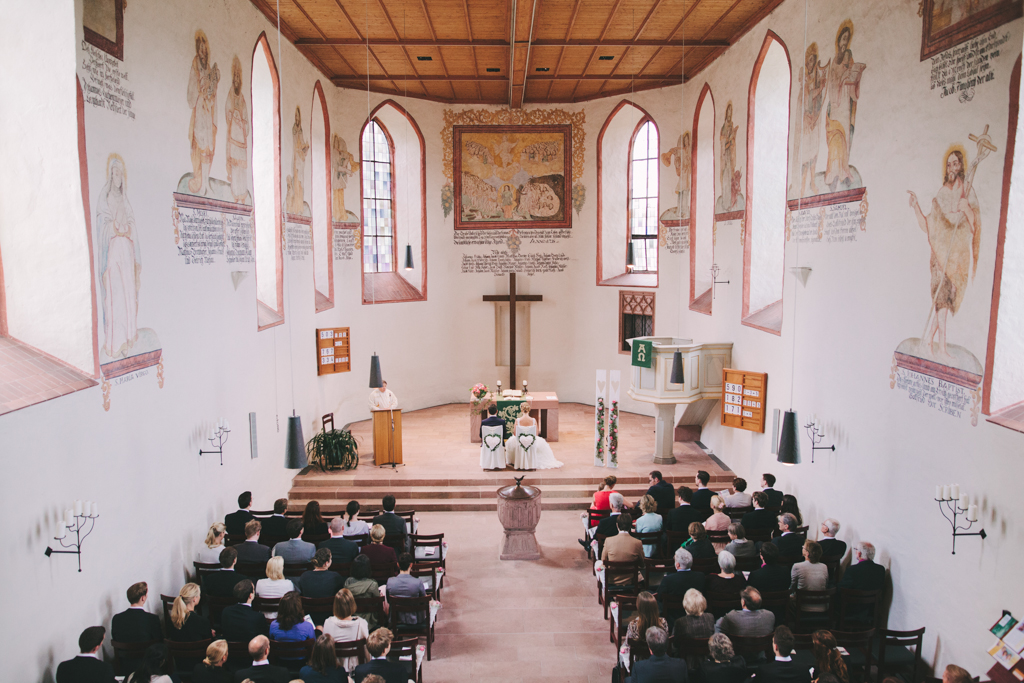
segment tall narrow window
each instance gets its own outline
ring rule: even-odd
[[[783,163],[788,154],[791,69],[787,50],[775,34],[769,31],[754,66],[748,93],[748,109],[750,120],[748,127],[747,160],[746,234],[744,241],[744,281],[742,311],[743,324],[776,334],[781,334],[784,273],[787,164]]]
[[[690,209],[690,309],[708,315],[712,313],[712,268],[714,261],[715,156],[714,151],[715,129],[715,107],[710,87],[705,84],[698,99],[693,127],[692,166],[695,170],[691,178]]]
[[[315,83],[311,112],[310,139],[312,181],[310,202],[314,265],[315,311],[320,312],[334,307],[332,241],[333,243],[332,201],[329,171],[331,160],[329,115],[320,82]]]
[[[280,122],[278,73],[266,37],[264,33],[258,40],[253,53],[252,76],[252,180],[254,209],[258,330],[284,323],[282,229],[280,171]]]
[[[364,130],[362,138],[363,206],[363,272],[372,273],[394,272],[395,254],[393,176],[393,147],[388,134],[378,120],[374,118]]]
[[[658,211],[659,155],[658,132],[653,121],[646,117],[638,126],[631,141],[629,184],[629,241],[632,246],[632,265],[627,251],[627,272],[631,266],[634,273],[656,273],[658,268]]]

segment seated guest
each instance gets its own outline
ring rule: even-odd
[[[773,631],[775,624],[775,616],[772,612],[761,607],[761,595],[755,588],[747,587],[740,593],[742,609],[731,611],[717,620],[715,624],[715,632],[734,636],[749,637],[757,637],[767,635]]]
[[[942,683],[972,683],[973,680],[968,671],[954,664],[948,664],[944,670],[942,677]]]
[[[269,664],[268,658],[270,649],[270,641],[267,636],[261,635],[252,639],[249,643],[248,652],[252,660],[252,665],[236,671],[234,679],[235,683],[243,683],[248,680],[252,683],[289,683],[293,678],[292,674],[284,667]]]
[[[288,498],[279,498],[274,503],[272,516],[262,521],[263,526],[262,533],[273,538],[287,537],[287,524],[288,520],[285,515],[288,505]]]
[[[790,494],[785,494],[782,498],[782,503],[780,509],[780,513],[791,513],[795,518],[797,523],[797,527],[803,526],[803,519],[799,509],[798,503],[796,497]],[[794,531],[797,530],[795,526]]]
[[[285,578],[283,571],[284,561],[282,557],[273,557],[267,560],[266,571],[267,578],[259,579],[256,584],[256,595],[262,599],[269,599],[273,600],[281,598],[287,593],[296,590],[294,583],[289,579]],[[264,616],[268,619],[273,619],[277,616],[275,611],[265,612]]]
[[[277,543],[273,549],[273,555],[283,557],[285,564],[302,564],[310,562],[316,551],[316,545],[300,539],[303,532],[303,520],[294,519],[288,521],[286,529],[289,540]]]
[[[245,579],[238,582],[234,589],[234,594],[237,604],[226,607],[222,612],[220,631],[224,638],[230,642],[247,642],[259,635],[266,635],[268,631],[267,623],[262,613],[252,609],[252,601],[255,595],[255,590],[251,580]]]
[[[245,525],[254,518],[250,511],[252,503],[252,496],[251,492],[247,491],[238,496],[238,510],[225,516],[225,526],[228,534],[237,535],[244,533]]]
[[[316,553],[312,562],[314,568],[303,573],[297,580],[298,588],[303,596],[311,598],[326,598],[335,595],[342,587],[344,583],[344,578],[336,572],[330,570],[332,563],[331,551],[325,548],[320,548]],[[322,625],[329,613],[318,612],[311,615],[315,624]]]
[[[660,617],[658,604],[654,596],[649,591],[642,591],[638,594],[636,602],[637,613],[630,621],[627,628],[626,640],[642,640],[648,629],[652,627],[658,627],[668,632],[668,625],[665,619]]]
[[[692,506],[693,490],[685,486],[680,486],[677,491],[677,500],[678,504],[669,515],[669,519],[666,529],[681,532],[688,532],[689,526],[694,522],[702,522],[706,516],[703,511]]]
[[[804,543],[803,552],[804,561],[792,565],[790,591],[803,590],[821,591],[826,589],[828,578],[828,571],[826,566],[820,562],[821,554],[821,547],[816,541],[808,540]],[[812,605],[807,607],[807,611],[826,611],[826,605]]]
[[[367,662],[356,667],[353,675],[355,683],[361,683],[371,675],[380,677],[386,683],[407,683],[409,676],[405,665],[399,662],[390,661],[385,658],[390,650],[393,635],[391,631],[383,627],[373,632],[369,637],[367,643],[367,649],[372,659]]]
[[[273,641],[294,642],[309,640],[315,640],[317,636],[316,630],[312,622],[303,610],[301,598],[298,592],[292,592],[287,594],[281,599],[278,616],[269,626],[269,636]]]
[[[752,499],[754,510],[746,514],[742,517],[741,522],[746,530],[757,529],[774,529],[778,525],[776,514],[764,509],[767,504],[768,497],[763,491],[759,491],[752,494]]]
[[[706,590],[707,594],[736,596],[740,595],[743,589],[747,587],[747,582],[742,573],[736,571],[736,558],[729,552],[724,550],[717,556],[720,569],[719,574],[710,574],[706,581]]]
[[[344,522],[345,526],[344,531],[344,536],[357,536],[369,534],[370,528],[367,522],[358,519],[358,515],[360,508],[360,504],[354,500],[347,503]]]
[[[170,675],[173,670],[173,663],[168,646],[164,643],[152,644],[146,649],[142,661],[134,671],[124,679],[124,683],[177,683]]]
[[[168,639],[179,642],[193,642],[211,639],[213,635],[213,630],[207,618],[195,612],[195,608],[199,601],[201,596],[200,586],[193,583],[187,583],[182,588],[173,603],[170,616],[171,622],[169,628]]]
[[[686,614],[675,621],[673,633],[690,638],[709,638],[714,632],[715,621],[713,614],[706,612],[707,602],[702,592],[693,588],[686,590],[683,600],[683,604]]]
[[[262,527],[262,523],[258,520],[253,519],[244,526],[245,536],[245,541],[232,547],[236,550],[238,561],[245,563],[263,564],[271,557],[271,549],[268,547],[259,543]]]
[[[207,536],[203,545],[198,551],[196,561],[205,564],[218,564],[220,552],[224,547],[224,541],[226,534],[226,528],[224,524],[220,522],[216,522],[209,528]]]
[[[841,589],[848,589],[868,591],[873,590],[882,590],[885,585],[885,567],[874,562],[875,550],[874,545],[866,541],[861,541],[854,546],[853,553],[853,562],[845,571],[838,585],[841,600]],[[847,616],[854,619],[869,619],[871,611],[869,604],[849,609]]]
[[[750,494],[746,493],[747,483],[745,479],[736,477],[733,481],[733,487],[734,493],[724,495],[723,499],[727,508],[739,508],[750,507],[752,504],[752,499]]]
[[[793,661],[791,656],[795,642],[794,636],[788,627],[780,626],[775,629],[773,640],[773,647],[775,654],[774,661],[763,662],[757,669],[754,680],[758,683],[810,683],[811,679],[808,668],[804,665]]]
[[[485,426],[491,427],[500,426],[504,427],[504,420],[497,416],[497,405],[493,403],[487,407],[487,417],[481,420],[481,426],[478,432],[478,437],[482,439],[482,427]]]
[[[731,641],[728,636],[722,633],[716,633],[709,638],[709,655],[700,667],[700,671],[703,675],[703,683],[741,683],[747,679],[746,662],[742,656],[736,655]]]
[[[745,537],[745,530],[742,524],[738,523],[731,523],[728,528],[728,532],[730,541],[724,549],[738,558],[747,557],[754,557],[758,554],[754,543]]]
[[[641,533],[662,531],[662,517],[656,511],[658,507],[657,503],[653,497],[648,494],[641,499],[639,505],[644,514],[637,518],[635,523],[636,531]],[[645,557],[651,557],[657,548],[657,544],[644,544],[643,549]]]
[[[710,476],[708,472],[701,470],[696,473],[694,482],[696,486],[691,504],[693,507],[704,509],[706,513],[710,508],[711,499],[714,494],[708,487]]]
[[[705,575],[701,572],[691,570],[693,558],[687,550],[680,548],[674,552],[674,563],[676,571],[665,575],[662,579],[657,590],[657,597],[659,604],[664,608],[666,597],[671,596],[683,598],[690,588],[703,592],[706,583]],[[668,611],[665,615],[668,621],[672,622],[684,615],[676,611]]]
[[[607,475],[604,479],[600,489],[594,493],[591,508],[595,510],[611,510],[609,498],[617,482],[617,477],[613,475]]]
[[[671,483],[664,481],[661,471],[652,471],[649,475],[649,488],[645,494],[651,496],[657,502],[657,509],[664,511],[671,510],[674,506],[674,491]]]
[[[399,575],[389,578],[386,585],[386,596],[391,597],[425,597],[426,593],[423,582],[419,578],[411,576],[411,567],[414,559],[410,553],[403,553],[398,557]],[[428,615],[422,612],[418,614],[404,611],[399,617],[399,624],[414,624],[424,623]]]
[[[748,578],[748,584],[762,592],[778,592],[788,590],[791,583],[791,568],[778,564],[779,552],[778,547],[770,543],[766,543],[761,546],[759,553],[764,564],[762,568],[752,571]]]
[[[354,598],[375,597],[380,597],[379,585],[372,577],[371,563],[367,556],[360,554],[352,563],[349,577],[345,582],[343,587],[349,589]],[[357,613],[357,616],[365,620],[371,631],[378,627],[375,613]]]
[[[370,544],[363,546],[360,552],[368,557],[372,564],[384,565],[385,564],[393,564],[397,562],[397,555],[394,548],[383,545],[386,533],[386,529],[381,525],[375,523],[371,529],[370,534]]]
[[[332,638],[334,642],[350,642],[369,637],[369,632],[367,621],[363,618],[355,614],[356,606],[355,598],[349,589],[343,587],[335,596],[333,607],[333,616],[327,618],[323,626],[323,634]],[[350,657],[341,662],[341,666],[347,671],[353,671],[358,663],[358,657]]]
[[[708,538],[704,527],[701,522],[692,522],[689,527],[690,538],[683,544],[683,548],[690,552],[694,559],[712,558],[716,558],[715,548]]]
[[[139,582],[134,584],[127,589],[127,598],[130,604],[128,609],[112,617],[111,626],[111,637],[112,641],[124,643],[142,643],[156,640],[163,641],[163,634],[160,619],[157,615],[149,613],[144,609],[148,595],[148,584],[144,582]]]
[[[305,533],[313,536],[322,536],[328,534],[328,523],[323,519],[320,509],[320,503],[314,500],[308,502],[305,508],[303,516],[303,525]]]
[[[611,512],[609,516],[602,519],[596,527],[595,534],[599,534],[605,536],[613,536],[618,533],[617,518],[625,508],[625,502],[623,497],[620,493],[612,491],[609,496],[609,504],[611,508]]]
[[[668,635],[667,630],[659,627],[651,627],[646,631],[645,639],[651,652],[651,658],[635,661],[631,677],[625,679],[627,683],[687,683],[688,679],[686,662],[680,659],[667,656],[668,642]]]
[[[820,530],[821,536],[818,542],[822,547],[822,559],[842,559],[845,555],[847,547],[846,543],[835,538],[840,528],[840,523],[836,520],[832,518],[827,518],[821,524]]]
[[[726,531],[732,523],[731,518],[723,512],[725,505],[723,499],[717,495],[712,495],[710,503],[710,507],[712,514],[702,523],[706,531]],[[724,542],[715,542],[713,546],[718,553],[728,545]]]
[[[69,660],[60,663],[57,668],[55,679],[56,683],[114,683],[115,677],[112,666],[100,659],[100,652],[106,631],[103,626],[95,626],[84,629],[79,638],[79,644],[80,654]]]
[[[237,552],[232,546],[221,550],[220,558],[221,570],[207,573],[202,580],[203,590],[209,595],[215,597],[231,597],[236,584],[247,577],[234,570],[237,560]]]
[[[769,473],[762,474],[762,491],[767,495],[767,500],[765,507],[777,508],[781,507],[783,496],[783,492],[779,491],[774,488],[776,477]]]
[[[335,653],[335,641],[331,636],[325,633],[317,638],[308,663],[300,669],[299,674],[303,683],[349,683],[345,668],[340,665]]]
[[[228,648],[227,641],[223,639],[213,641],[207,648],[205,659],[194,667],[192,674],[192,683],[230,683],[232,679],[230,672],[224,666],[228,659]]]
[[[819,630],[814,632],[812,636],[815,678],[820,680],[823,675],[830,674],[834,676],[843,683],[849,683],[849,675],[847,667],[838,648],[835,636],[829,630]]]
[[[784,513],[778,517],[778,527],[782,535],[772,539],[772,543],[779,547],[780,557],[787,558],[792,558],[801,554],[803,544],[806,539],[804,534],[795,532],[800,527],[795,517],[792,513]]]
[[[394,513],[396,502],[395,497],[390,494],[383,496],[382,503],[382,513],[373,518],[371,526],[380,525],[384,527],[385,531],[388,535],[403,537],[403,544],[408,533],[405,520]]]
[[[642,542],[629,534],[633,522],[629,515],[618,515],[617,520],[618,534],[611,536],[605,540],[600,559],[603,562],[642,562],[644,556]],[[631,583],[629,575],[624,573],[618,573],[612,579],[614,585],[624,585]]]
[[[354,542],[344,538],[345,528],[345,521],[342,516],[338,516],[329,523],[328,528],[331,538],[321,542],[318,547],[321,549],[327,549],[331,551],[332,561],[342,564],[349,564],[359,553],[359,546]]]

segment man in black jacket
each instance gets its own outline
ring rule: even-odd
[[[762,474],[762,491],[769,497],[765,507],[778,508],[781,506],[784,492],[773,489],[777,479],[773,474],[767,473]]]
[[[378,524],[384,527],[385,531],[388,536],[399,536],[406,537],[408,532],[405,520],[394,513],[396,502],[394,495],[388,494],[383,497],[382,502],[382,506],[383,510],[381,514],[373,518],[370,526]],[[406,541],[403,538],[403,547]]]
[[[625,504],[622,494],[616,492],[612,492],[609,497],[609,504],[611,508],[611,514],[600,521],[595,529],[595,535],[601,535],[606,537],[618,535],[617,518],[623,511]]]
[[[673,486],[668,482],[664,481],[661,471],[652,471],[649,475],[649,488],[646,493],[654,498],[657,504],[659,514],[664,514],[675,507],[675,498]],[[636,508],[639,509],[639,503],[637,503]]]
[[[127,591],[127,597],[131,606],[126,610],[112,617],[111,632],[112,641],[128,643],[140,643],[163,640],[163,636],[160,619],[157,615],[149,613],[145,610],[145,605],[148,595],[148,584],[144,582],[138,582],[129,587]]]
[[[674,552],[674,563],[676,571],[665,575],[662,579],[657,589],[656,598],[669,624],[673,624],[675,620],[685,614],[678,610],[664,611],[665,598],[670,596],[682,599],[690,588],[703,592],[705,587],[706,576],[701,572],[691,570],[693,559],[692,555],[685,549],[679,548]]]
[[[250,511],[252,500],[252,496],[251,492],[247,491],[238,496],[238,504],[239,508],[236,512],[230,513],[225,516],[225,524],[227,534],[238,535],[243,534],[246,523],[254,518]]]
[[[800,558],[795,561],[802,561],[801,555],[806,536],[795,531],[800,526],[795,516],[790,513],[785,513],[779,517],[779,528],[783,534],[771,541],[779,548],[780,557],[789,558]]]
[[[822,549],[822,560],[831,559],[842,559],[845,554],[847,547],[846,543],[835,538],[840,528],[840,524],[836,519],[828,518],[821,523],[821,537],[818,541]]]
[[[115,678],[113,669],[110,664],[99,659],[100,650],[107,630],[102,626],[94,626],[85,629],[81,634],[79,640],[80,654],[72,659],[60,663],[57,669],[55,679],[57,683],[115,683]]]
[[[710,480],[710,476],[708,472],[701,470],[695,475],[695,483],[698,489],[694,492],[691,504],[696,508],[698,508],[710,510],[711,499],[716,494],[707,486]]]
[[[220,557],[221,570],[207,573],[204,577],[202,583],[202,592],[210,596],[217,597],[231,597],[234,593],[235,585],[247,577],[234,570],[237,560],[238,554],[234,547],[228,547],[221,550]]]
[[[350,564],[359,553],[359,547],[357,543],[344,538],[345,522],[343,516],[339,515],[329,522],[329,530],[331,538],[320,543],[318,548],[330,550],[332,561],[341,564]]]
[[[271,548],[265,545],[259,543],[262,530],[262,524],[258,519],[254,519],[245,524],[244,531],[247,539],[243,542],[232,547],[236,550],[239,561],[246,563],[264,563],[271,558]]]
[[[629,683],[688,683],[688,668],[685,660],[666,656],[668,644],[668,634],[666,630],[654,626],[647,629],[644,637],[651,652],[651,658],[636,661],[631,676],[625,680]]]
[[[285,515],[288,505],[288,498],[281,498],[274,501],[273,511],[273,515],[263,520],[262,525],[261,533],[271,537],[275,540],[283,540],[287,538],[287,533],[286,528],[288,519]]]
[[[269,630],[264,614],[253,609],[251,604],[255,596],[255,591],[252,581],[248,579],[242,579],[234,588],[234,596],[238,603],[225,608],[221,616],[221,633],[228,642],[247,642],[260,635],[267,635]]]
[[[707,517],[705,511],[694,507],[691,502],[694,494],[691,488],[684,486],[680,486],[677,491],[678,497],[678,506],[672,510],[668,517],[668,523],[664,529],[688,534],[689,526],[692,522],[703,522]]]
[[[390,650],[393,637],[392,632],[386,628],[379,628],[370,634],[365,647],[373,659],[356,667],[353,674],[355,683],[360,683],[369,675],[376,675],[384,679],[385,683],[406,683],[411,677],[403,663],[386,660],[387,655]]]
[[[776,628],[773,639],[773,648],[775,652],[774,661],[766,662],[759,666],[753,679],[757,683],[811,683],[809,670],[807,666],[793,661],[791,656],[795,642],[794,636],[788,627],[783,625]]]
[[[752,586],[762,592],[776,592],[788,590],[791,585],[791,572],[789,568],[778,563],[779,553],[778,547],[770,543],[764,543],[760,550],[760,556],[765,566],[751,572],[748,579],[748,585]]]
[[[487,410],[488,416],[481,420],[481,427],[478,434],[482,439],[482,427],[487,426],[491,427],[496,426],[504,426],[504,420],[497,416],[497,405],[492,403]]]
[[[234,676],[235,683],[243,683],[247,679],[255,683],[289,683],[294,677],[286,668],[269,664],[267,660],[270,648],[270,641],[266,636],[260,635],[251,639],[248,648],[249,654],[252,658],[252,666],[238,670]]]
[[[774,513],[764,509],[768,504],[768,497],[766,493],[762,491],[752,493],[753,511],[745,514],[740,521],[746,531],[753,529],[774,529],[777,524],[777,518]]]
[[[886,568],[874,562],[875,549],[872,543],[862,541],[854,546],[853,553],[853,562],[845,571],[838,585],[840,592],[840,601],[842,588],[862,591],[883,590],[885,583]],[[856,608],[851,608],[847,613],[848,618],[870,620],[871,608],[867,605]]]

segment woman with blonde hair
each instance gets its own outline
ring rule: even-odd
[[[329,636],[336,642],[349,642],[367,638],[369,634],[369,629],[367,621],[356,614],[356,602],[352,591],[346,587],[336,593],[333,606],[333,615],[325,620],[323,627],[323,633]],[[341,662],[343,668],[351,673],[358,664],[358,658],[350,657]]]
[[[226,535],[226,528],[224,523],[220,522],[216,522],[210,526],[208,533],[203,546],[199,550],[197,554],[197,561],[201,563],[210,564],[219,564],[220,553],[225,548],[223,543]]]
[[[643,513],[635,522],[636,531],[641,533],[650,532],[658,532],[662,530],[663,522],[661,515],[656,513],[657,508],[657,504],[654,498],[650,494],[644,495],[640,502],[640,507]],[[646,544],[643,547],[645,557],[651,557],[656,549],[658,545]]]
[[[677,619],[674,626],[675,633],[694,638],[708,638],[714,633],[715,621],[714,616],[706,611],[707,603],[703,594],[695,588],[689,588],[684,595],[683,606],[687,614]]]
[[[394,549],[388,546],[382,545],[386,535],[384,527],[379,524],[374,524],[370,531],[370,544],[362,547],[359,551],[368,557],[371,563],[376,564],[397,564],[397,555]]]
[[[732,521],[730,517],[724,513],[725,502],[718,494],[711,497],[710,506],[713,513],[704,523],[705,530],[710,531],[727,531]],[[726,542],[714,542],[713,546],[718,553],[725,548],[727,544]]]
[[[230,683],[231,675],[224,667],[228,657],[228,648],[226,639],[214,640],[207,648],[205,660],[195,666],[192,675],[192,683]]]
[[[182,588],[173,603],[171,614],[171,627],[168,636],[170,640],[181,642],[192,642],[205,640],[213,638],[213,630],[208,619],[195,612],[195,608],[199,601],[201,596],[200,586],[194,583],[187,583]]]
[[[658,627],[668,632],[668,625],[665,619],[660,617],[657,601],[649,591],[641,591],[637,597],[637,615],[629,622],[626,635],[627,639],[636,640],[644,640],[648,629],[652,627]]]
[[[275,556],[267,560],[266,571],[267,578],[261,579],[257,581],[255,589],[257,596],[264,599],[278,599],[290,592],[297,590],[293,582],[285,577],[283,572],[284,560],[281,556]],[[277,617],[277,612],[264,611],[265,617],[272,620]]]

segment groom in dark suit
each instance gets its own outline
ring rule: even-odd
[[[497,416],[497,408],[496,404],[492,404],[487,408],[488,416],[481,421],[481,428],[479,434],[482,439],[482,426],[504,426],[504,420]]]

